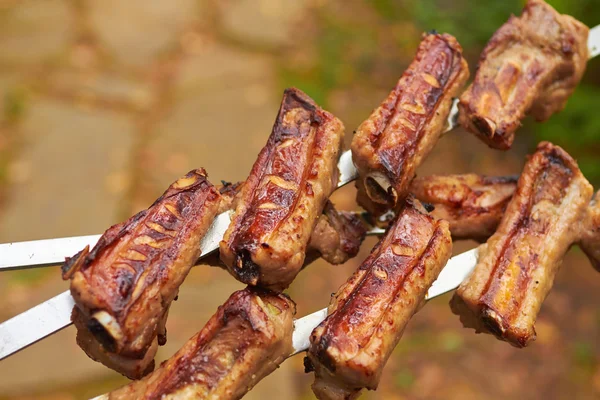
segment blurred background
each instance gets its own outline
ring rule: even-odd
[[[345,122],[348,145],[353,131],[389,92],[413,56],[423,31],[433,29],[454,34],[463,46],[473,72],[480,51],[494,31],[513,13],[521,13],[522,0],[404,0],[214,0],[0,0],[0,242],[16,241],[99,233],[150,204],[172,181],[192,168],[206,167],[212,182],[244,180],[255,158],[268,137],[284,87],[297,86]],[[466,330],[448,308],[449,295],[434,300],[415,316],[387,365],[378,391],[365,393],[364,399],[600,399],[600,278],[577,247],[568,254],[537,322],[538,339],[530,348],[518,350],[491,337]],[[422,175],[473,172],[495,175],[520,173],[526,155],[541,140],[552,140],[576,157],[587,178],[599,189],[600,177],[600,60],[590,61],[585,77],[564,111],[541,125],[527,119],[510,153],[491,150],[468,133],[457,129],[443,138],[418,172]],[[126,383],[126,379],[87,358],[75,343],[75,330],[71,327],[0,363],[0,399],[75,399],[92,397]],[[165,360],[199,329],[239,284],[217,268],[197,267],[191,272],[170,312],[168,344],[159,350],[158,360]],[[0,322],[68,288],[56,267],[0,274]],[[367,255],[375,239],[365,241],[360,255],[343,266],[333,267],[318,261],[302,272],[289,290],[301,316],[327,305],[329,297]],[[312,376],[304,373],[300,356],[291,359],[248,394],[249,399],[312,399]],[[599,0],[551,0],[551,5],[591,26],[600,23]],[[345,187],[332,197],[339,209],[356,209],[353,187]],[[474,247],[474,243],[456,243],[455,253]]]

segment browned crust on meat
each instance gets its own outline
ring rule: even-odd
[[[258,382],[277,368],[280,364],[292,351],[293,316],[295,312],[295,305],[287,296],[255,288],[248,288],[235,292],[217,311],[202,330],[188,341],[176,354],[165,362],[154,372],[143,379],[132,383],[108,394],[105,398],[113,400],[130,399],[156,400],[161,399],[217,399],[230,400],[239,399]]]
[[[425,34],[414,59],[395,87],[379,107],[357,129],[353,139],[351,148],[354,162],[359,172],[357,202],[367,210],[374,214],[381,212],[382,205],[388,209],[400,206],[417,168],[432,149],[445,127],[453,97],[457,96],[469,75],[467,63],[462,56],[462,48],[453,36],[446,34]]]
[[[538,145],[537,151],[529,158],[519,179],[516,194],[510,202],[496,233],[480,249],[479,259],[474,271],[458,288],[451,304],[454,312],[460,315],[464,324],[479,331],[490,333],[518,347],[525,347],[536,337],[534,324],[542,303],[552,286],[555,275],[567,250],[580,236],[580,224],[592,195],[592,188],[580,171],[575,161],[562,149],[547,142],[543,142]]]
[[[361,388],[376,389],[383,368],[409,320],[423,301],[427,291],[451,255],[452,243],[447,222],[434,219],[416,202],[409,201],[395,223],[355,273],[337,292],[330,303],[328,316],[312,333],[308,357],[317,374],[313,389],[319,399],[352,398]]]
[[[155,364],[154,358],[158,349],[158,339],[154,339],[143,358],[139,359],[127,357],[106,351],[100,343],[87,327],[88,319],[84,317],[77,307],[74,307],[72,314],[72,320],[77,330],[76,338],[76,342],[92,360],[99,362],[111,369],[117,371],[123,375],[130,379],[140,379],[154,370]]]
[[[587,40],[589,29],[583,24],[570,16],[560,14],[542,0],[529,0],[520,17],[512,16],[491,38],[481,55],[473,83],[461,97],[459,105],[459,124],[474,133],[491,147],[501,149],[511,148],[515,133],[525,115],[530,114],[540,121],[546,120],[553,114],[562,110],[584,74],[588,57]]]
[[[443,219],[449,222],[450,230],[454,240],[469,239],[484,241],[494,233],[510,200],[515,192],[518,178],[517,176],[495,177],[472,174],[437,176],[416,177],[411,183],[410,192],[421,202],[430,204],[433,208],[431,215],[439,219]]]
[[[579,244],[584,253],[589,257],[590,261],[595,268],[600,272],[600,191],[598,191],[588,209],[586,216],[583,221],[582,226],[582,232],[581,239]]]
[[[286,89],[281,106],[271,134],[266,145],[261,151],[239,196],[232,221],[220,244],[221,258],[233,276],[244,283],[263,286],[281,290],[288,286],[300,270],[303,264],[307,245],[312,231],[328,197],[335,187],[337,180],[337,164],[343,133],[343,124],[332,114],[322,109],[309,97],[298,89]]]
[[[321,258],[333,265],[342,264],[357,255],[366,234],[367,226],[360,215],[355,212],[338,211],[330,201],[326,201],[323,211],[319,217],[310,237],[307,250],[307,259],[305,259],[305,265],[313,259]],[[223,199],[218,213],[230,210],[234,205],[235,199],[241,189],[243,182],[234,183],[223,182],[219,190]],[[217,259],[210,259],[208,264],[216,266],[220,264]]]
[[[162,345],[166,339],[161,333],[166,312],[188,272],[200,255],[200,241],[215,217],[221,200],[220,194],[207,179],[205,170],[193,170],[172,184],[167,190],[153,205],[122,223],[109,228],[90,252],[86,249],[67,261],[63,267],[64,279],[71,279],[71,291],[86,327],[103,346],[106,351],[130,358],[142,359],[158,335]]]
[[[331,202],[327,201],[322,214],[319,218],[317,223],[312,233],[310,241],[308,246],[310,250],[317,251],[324,260],[333,265],[341,264],[356,256],[365,237],[367,228],[360,217],[355,213],[351,212],[337,211]]]

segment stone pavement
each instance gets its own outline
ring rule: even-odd
[[[176,178],[193,168],[205,167],[213,181],[244,179],[271,128],[277,109],[280,92],[273,50],[290,40],[290,27],[305,9],[302,1],[288,8],[285,1],[262,1],[258,8],[248,1],[224,3],[193,0],[155,1],[104,1],[28,0],[0,2],[0,163],[0,242],[98,233],[149,204]],[[76,345],[71,327],[0,363],[0,398],[80,398],[95,395],[125,383],[125,378],[88,359]],[[220,270],[198,267],[190,274],[169,316],[169,343],[160,350],[158,360],[166,359],[200,328],[230,294],[242,286]],[[68,288],[55,269],[43,271],[7,273],[0,277],[0,320],[4,320]],[[247,398],[295,398],[291,362],[260,383]],[[251,13],[253,24],[243,24]]]

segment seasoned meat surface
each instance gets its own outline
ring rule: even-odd
[[[473,83],[459,99],[459,123],[494,148],[507,149],[511,147],[515,133],[525,115],[529,114],[539,121],[547,120],[552,114],[562,110],[584,74],[588,57],[587,41],[589,29],[584,25],[570,16],[560,14],[542,0],[528,0],[520,18],[512,16],[491,38],[481,55]]]
[[[337,211],[331,202],[327,201],[322,214],[319,218],[310,238],[309,249],[317,251],[324,260],[334,265],[341,264],[356,256],[365,237],[366,233],[366,226],[361,219],[356,213],[341,211]]]
[[[415,178],[410,185],[410,192],[419,200],[434,207],[431,213],[434,217],[448,221],[453,239],[470,239],[484,241],[494,233],[507,205],[515,192],[518,177],[495,177],[472,174],[450,175],[444,176],[438,175]]]
[[[313,229],[328,197],[337,184],[337,163],[344,129],[341,121],[317,105],[305,94],[297,89],[286,89],[281,106],[271,134],[266,145],[260,153],[237,199],[237,203],[231,223],[220,244],[221,259],[233,276],[244,283],[282,290],[290,284],[303,265],[307,246]]]
[[[579,245],[589,258],[592,263],[597,270],[600,271],[600,191],[598,191],[589,207],[582,224],[582,236]]]
[[[140,399],[138,400],[201,399],[230,400],[239,399],[263,378],[275,370],[292,352],[293,315],[295,314],[295,305],[287,296],[256,288],[248,288],[236,292],[221,306],[201,331],[191,338],[176,354],[166,361],[155,371],[141,380],[133,382],[100,398],[118,400]]]
[[[451,255],[452,243],[447,221],[433,219],[417,202],[409,199],[404,209],[395,222],[355,273],[334,295],[329,306],[327,318],[313,331],[308,356],[309,363],[315,371],[316,376],[313,390],[319,399],[349,399],[357,397],[362,388],[376,389],[384,366],[392,351],[398,342],[409,320],[424,300],[427,291]]]
[[[81,329],[87,329],[103,347],[105,351],[127,358],[141,360],[146,358],[147,351],[157,339],[160,344],[165,343],[164,321],[171,301],[176,297],[179,287],[200,255],[200,242],[216,215],[221,201],[220,194],[207,179],[205,170],[193,170],[172,184],[167,190],[153,205],[122,223],[109,228],[91,251],[87,248],[68,260],[63,267],[63,278],[71,280],[71,292],[79,312],[77,326]],[[132,378],[140,378],[139,374],[128,374],[115,365],[110,366]],[[102,360],[92,354],[97,352],[83,348],[92,358]],[[86,340],[79,343],[90,343]]]
[[[461,316],[461,320],[465,326],[474,328],[479,332],[488,332],[518,347],[526,347],[536,336],[534,324],[542,303],[552,286],[555,275],[567,250],[580,237],[580,225],[592,196],[592,187],[580,172],[576,163],[562,148],[543,141],[527,162],[517,184],[516,194],[510,202],[496,232],[480,249],[478,263],[474,271],[457,289],[451,303],[453,312]]]
[[[366,234],[367,226],[359,214],[355,212],[338,211],[330,201],[326,201],[322,214],[318,218],[309,240],[307,251],[311,258],[321,258],[333,265],[341,264],[357,255]],[[219,190],[223,198],[219,212],[227,211],[235,207],[235,198],[241,189],[243,182],[233,183],[224,182]],[[213,262],[215,265],[219,262]]]
[[[380,214],[388,209],[401,206],[416,169],[431,150],[445,128],[453,97],[457,96],[469,75],[467,63],[462,56],[462,49],[454,37],[447,34],[431,34],[425,34],[414,59],[389,95],[357,129],[351,144],[353,160],[359,172],[357,202],[372,214]]]

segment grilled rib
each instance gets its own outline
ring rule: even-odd
[[[287,296],[256,288],[248,288],[233,293],[201,331],[194,336],[173,356],[152,373],[141,380],[134,382],[99,398],[113,400],[128,399],[152,400],[169,399],[215,399],[230,400],[239,399],[263,378],[275,370],[292,351],[293,316],[295,312],[295,305]]]
[[[518,347],[525,347],[536,337],[534,324],[542,303],[552,286],[555,275],[567,250],[580,236],[580,225],[592,196],[592,188],[580,171],[576,163],[562,148],[543,141],[538,146],[536,152],[529,158],[519,179],[515,196],[509,204],[496,233],[480,248],[478,263],[474,271],[457,289],[451,303],[452,311],[459,315],[464,326],[475,328],[477,332],[488,332]]]
[[[434,207],[430,214],[437,218],[447,220],[454,240],[469,239],[484,241],[494,233],[506,207],[516,190],[517,177],[494,177],[472,174],[443,176],[439,175],[415,178],[411,184],[410,191],[421,202],[430,204]]]
[[[113,352],[107,351],[94,334],[89,329],[89,319],[84,316],[78,308],[74,306],[71,318],[77,330],[76,337],[76,343],[91,359],[100,363],[111,369],[116,371],[131,379],[139,379],[153,371],[155,367],[155,361],[154,359],[158,349],[158,336],[166,334],[165,324],[168,313],[166,311],[158,324],[157,333],[157,337],[154,338],[142,358],[127,357]]]
[[[319,399],[351,399],[357,396],[362,388],[376,389],[384,366],[409,320],[424,300],[427,291],[451,255],[452,243],[447,221],[433,219],[417,202],[409,199],[404,209],[394,224],[355,273],[334,295],[328,309],[328,317],[312,332],[307,366],[314,369],[316,376],[313,390]]]
[[[94,343],[86,333],[82,333],[79,343],[90,357],[101,362],[107,357],[98,355],[117,355],[110,360],[151,360],[147,353],[157,339],[160,345],[166,342],[164,323],[170,304],[177,294],[179,287],[200,255],[199,243],[216,215],[221,201],[221,195],[208,180],[204,170],[193,170],[172,184],[162,196],[150,207],[127,220],[108,229],[90,252],[88,247],[68,260],[63,267],[63,278],[71,280],[70,288],[78,310],[74,321],[79,330],[87,329],[98,343]],[[108,366],[132,378],[140,378],[151,366],[137,365],[134,369],[111,361]]]
[[[357,129],[351,144],[353,160],[359,172],[357,201],[368,211],[376,215],[401,205],[416,169],[432,149],[445,127],[453,97],[457,96],[469,75],[467,63],[462,56],[462,48],[451,34],[425,34],[413,61],[386,99]]]
[[[512,16],[491,38],[481,55],[473,83],[459,99],[459,123],[493,148],[506,149],[511,147],[515,133],[527,113],[539,121],[545,121],[553,114],[562,110],[584,74],[588,57],[587,41],[589,29],[583,24],[570,16],[560,14],[542,0],[528,0],[520,18]]]
[[[445,176],[437,175],[415,178],[411,185],[410,191],[417,199],[434,208],[429,212],[432,216],[449,222],[451,234],[454,240],[469,239],[484,242],[494,233],[504,214],[506,207],[516,191],[518,177],[508,176],[495,177],[472,174],[450,175]],[[586,216],[581,223],[580,238],[578,243],[589,258],[592,264],[600,271],[600,192],[598,192],[588,207]]]
[[[318,218],[308,244],[306,265],[312,259],[321,258],[333,265],[341,264],[356,256],[366,235],[367,227],[359,215],[354,212],[338,211],[331,202],[327,199],[322,213]],[[227,211],[235,207],[235,198],[241,189],[243,182],[233,183],[224,182],[219,190],[223,198],[219,212]]]
[[[315,251],[327,262],[334,265],[341,264],[356,256],[365,237],[367,229],[365,225],[356,213],[340,211],[336,210],[331,202],[327,201],[322,214],[319,218],[311,236],[308,246],[310,250]]]
[[[231,223],[220,244],[221,259],[234,277],[244,283],[282,290],[288,286],[300,270],[304,262],[307,245],[316,222],[337,182],[337,163],[344,129],[341,121],[317,105],[305,94],[297,89],[286,89],[281,106],[272,132],[265,147],[261,151],[240,193]]]
[[[592,263],[597,270],[600,271],[600,191],[598,191],[588,209],[587,214],[582,224],[582,236],[579,244],[582,249],[589,258]]]

